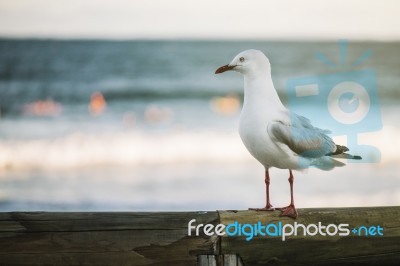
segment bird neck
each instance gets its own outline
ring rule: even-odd
[[[285,108],[282,103],[273,84],[270,72],[268,75],[252,76],[244,75],[244,104],[243,108],[249,107],[253,108],[257,108],[258,110],[267,108],[267,110],[269,106],[274,106],[276,111],[280,110]]]

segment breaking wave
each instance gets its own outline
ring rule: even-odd
[[[145,164],[163,164],[196,163],[202,162],[209,163],[234,163],[247,162],[254,159],[248,154],[236,132],[204,131],[182,131],[156,132],[131,131],[125,132],[97,134],[89,133],[76,133],[61,137],[53,138],[29,140],[0,140],[0,171],[15,170],[15,169],[28,170],[36,169],[44,170],[102,166],[102,165],[135,166]],[[397,137],[400,133],[397,127],[387,127],[380,131],[359,136],[359,144],[366,144],[376,146],[380,151],[382,156],[380,164],[398,163],[400,141]],[[345,139],[337,138],[338,143],[344,143]]]
[[[94,135],[86,133],[75,133],[67,136],[50,139],[26,140],[0,140],[0,171],[19,169],[29,170],[34,169],[40,169],[44,170],[110,165],[133,166],[143,164],[154,164],[206,162],[237,162],[251,159],[242,144],[238,135],[233,133],[199,132],[180,132],[158,133],[132,132],[113,133]]]

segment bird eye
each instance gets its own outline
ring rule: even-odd
[[[244,62],[245,58],[244,60],[244,57],[240,57],[239,61],[240,59],[240,62]]]

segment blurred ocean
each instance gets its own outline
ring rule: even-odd
[[[250,207],[262,207],[264,203],[263,167],[250,156],[243,146],[237,132],[238,120],[243,93],[243,78],[237,73],[213,75],[216,68],[229,62],[240,51],[251,48],[265,51],[271,62],[274,83],[282,99],[286,102],[285,84],[289,78],[338,72],[316,59],[316,52],[322,52],[336,64],[341,60],[338,42],[168,41],[78,41],[56,40],[0,40],[0,211],[23,210],[60,210],[77,211],[100,210],[187,210],[244,209]],[[355,42],[348,45],[346,70],[372,69],[376,71],[383,124],[383,130],[359,134],[359,142],[378,147],[382,156],[380,163],[350,163],[345,167],[328,172],[312,169],[295,175],[295,196],[297,207],[371,206],[400,204],[400,137],[400,88],[400,62],[399,58],[400,42]],[[286,170],[274,169],[272,173],[272,200],[275,205],[287,205],[290,197]],[[368,49],[372,49],[373,56],[358,66],[351,66]]]

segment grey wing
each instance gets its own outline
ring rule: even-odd
[[[280,142],[288,146],[292,151],[301,156],[305,157],[316,158],[327,155],[336,151],[336,145],[330,137],[326,134],[330,132],[312,126],[310,122],[307,118],[289,112],[290,121],[277,121],[271,122],[268,126],[268,133],[279,142]]]

